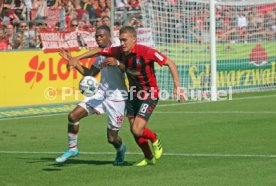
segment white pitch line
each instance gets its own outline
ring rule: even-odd
[[[0,118],[0,121],[14,120],[19,119],[38,118],[41,117],[48,117],[53,116],[64,115],[68,113],[66,112],[63,113],[51,114],[28,116],[17,117],[11,118]],[[202,101],[200,102],[192,102],[178,103],[162,104],[156,106],[158,107],[163,107],[178,106],[190,104],[210,103],[212,103],[209,101]],[[234,98],[230,101],[244,100],[268,98],[272,97],[276,97],[276,95],[268,95],[264,96],[255,96],[240,98]],[[256,114],[260,113],[269,114],[273,114],[276,112],[253,112],[247,114]],[[227,114],[232,114],[231,111],[227,111],[226,110]],[[220,100],[217,102],[225,101],[229,101],[231,100]],[[214,114],[221,113],[223,112],[213,112]],[[203,113],[201,112],[199,111],[199,113]],[[193,114],[195,113],[189,112]],[[238,110],[237,113],[238,115]],[[158,112],[153,112],[156,113]],[[173,112],[176,113],[178,112]],[[203,112],[206,113],[208,112]],[[159,113],[161,113],[160,111]],[[187,113],[186,111],[185,113]]]
[[[154,114],[276,114],[276,111],[155,111]],[[0,121],[16,120],[21,119],[35,118],[46,117],[59,116],[68,114],[67,113],[67,112],[65,113],[52,114],[42,115],[26,116],[10,118],[0,118]]]
[[[215,102],[203,100],[203,101],[186,102],[182,103],[178,103],[162,104],[156,106],[158,107],[164,107],[175,106],[194,104],[202,104],[211,103],[215,103]],[[254,99],[258,99],[267,98],[276,97],[276,95],[267,95],[263,96],[254,96],[248,97],[236,98],[232,98],[232,100],[227,100],[229,99],[223,100],[219,100],[216,102],[231,101],[247,100]]]
[[[167,156],[173,156],[192,157],[228,157],[251,158],[276,158],[276,154],[266,154],[268,155],[262,154],[222,154],[216,153],[212,154],[202,153],[165,153],[162,155]],[[64,152],[47,152],[29,151],[0,151],[0,154],[60,154]],[[115,152],[80,152],[80,154],[87,155],[114,155]],[[126,152],[126,154],[131,155],[142,155],[142,153],[134,152]]]
[[[0,121],[14,120],[21,119],[37,118],[44,117],[50,117],[55,116],[66,115],[69,113],[67,112],[61,112],[63,113],[59,113],[55,114],[56,113],[48,114],[35,115],[31,116],[18,116],[10,118],[0,118]]]

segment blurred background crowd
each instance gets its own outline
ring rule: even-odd
[[[110,26],[111,6],[111,0],[0,0],[0,50],[25,49],[41,48],[40,38],[38,33],[40,29],[53,30],[67,30],[78,29],[93,30],[102,24]],[[265,6],[217,6],[216,11],[216,23],[217,41],[222,42],[253,42],[257,40],[266,40],[271,41],[276,40],[276,3]],[[193,2],[173,0],[155,1],[157,0],[149,0],[152,4],[159,3],[158,9],[162,9],[163,15],[154,15],[158,24],[158,32],[161,38],[167,39],[167,42],[197,42],[204,43],[209,42],[209,12],[208,3],[202,6],[189,4]],[[130,25],[137,28],[151,26],[143,22],[140,4],[142,0],[115,0],[114,11],[114,28],[118,28],[123,25]],[[179,7],[185,8],[180,11]]]
[[[38,32],[43,29],[46,30],[61,30],[65,31],[78,29],[93,30],[97,27],[103,24],[110,26],[111,22],[110,23],[111,0],[0,0],[0,50],[25,49],[41,48],[40,38]],[[114,8],[115,10],[115,19],[114,26],[119,27],[122,25],[129,25],[137,27],[142,27],[141,12],[138,0],[116,0]]]
[[[209,3],[204,3],[204,1],[186,1],[182,0],[168,1],[158,1],[152,0],[150,6],[152,7],[152,11],[145,10],[147,16],[154,20],[155,25],[144,20],[144,26],[151,26],[154,30],[154,36],[157,35],[155,40],[159,43],[210,43],[210,20]],[[216,41],[226,43],[244,43],[264,41],[276,41],[276,3],[272,1],[268,4],[258,4],[250,3],[250,0],[236,0],[236,3],[225,0],[218,0],[217,2],[215,15],[216,23]]]

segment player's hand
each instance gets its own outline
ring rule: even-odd
[[[60,49],[59,55],[67,61],[68,61],[67,66],[67,70],[69,71],[76,66],[79,60],[76,58],[72,57],[71,52],[70,54],[69,50],[65,49],[61,48],[63,49]]]
[[[64,59],[67,61],[68,61],[68,63],[66,65],[68,71],[69,71],[74,67],[69,64],[70,58],[71,60],[71,53],[67,50],[62,48],[62,49],[59,50],[59,55]]]
[[[62,48],[59,50],[59,55],[64,59],[68,61],[69,61],[71,57],[71,53],[66,49]]]
[[[106,58],[104,63],[109,66],[118,66],[118,62],[117,59],[116,59],[112,57],[108,57]]]
[[[174,95],[174,96],[177,100],[179,102],[183,103],[185,100],[185,95],[184,90],[180,87],[176,87],[175,85],[174,89],[174,93],[173,91]]]

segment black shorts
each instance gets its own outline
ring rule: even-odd
[[[137,116],[141,117],[142,118],[147,121],[150,117],[152,113],[158,102],[158,98],[154,99],[148,98],[144,100],[141,100],[136,97],[135,96],[132,100],[128,99],[126,104],[127,112],[127,117],[130,118],[134,118]]]

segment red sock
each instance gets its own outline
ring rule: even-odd
[[[148,139],[153,143],[154,142],[157,140],[157,137],[155,133],[154,133],[149,129],[145,127],[143,131],[143,133],[141,137]]]
[[[148,140],[144,138],[140,137],[134,137],[136,142],[143,152],[145,157],[145,158],[150,159],[154,158],[153,157],[153,155],[151,151],[150,147],[148,143]]]

